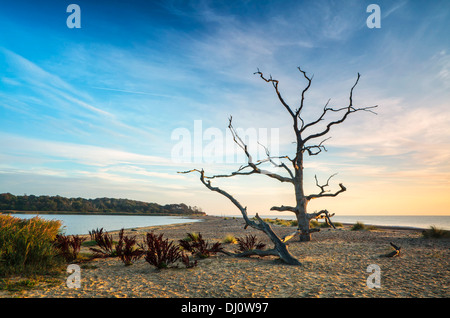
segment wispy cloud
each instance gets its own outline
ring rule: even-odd
[[[407,0],[402,0],[404,1],[400,1],[393,3],[392,4],[388,9],[384,9],[384,7],[383,6],[383,11],[381,12],[382,18],[383,19],[388,17],[395,12],[408,4],[409,1]]]
[[[162,94],[153,93],[136,91],[120,89],[116,88],[112,88],[100,87],[92,86],[92,88],[102,90],[120,92],[132,94],[145,95],[162,97],[166,97],[168,98],[173,97],[173,96]]]
[[[7,64],[14,67],[14,70],[18,73],[14,74],[24,83],[28,84],[28,88],[37,91],[43,95],[53,94],[58,97],[66,100],[71,103],[78,105],[89,111],[108,116],[112,116],[111,114],[80,99],[80,96],[87,95],[79,91],[56,75],[49,73],[29,60],[9,50],[2,48],[0,51],[7,60]]]
[[[34,157],[38,157],[51,160],[65,160],[84,165],[90,166],[103,167],[111,165],[126,164],[135,164],[151,166],[167,166],[172,164],[170,159],[163,157],[151,156],[114,149],[102,147],[87,145],[36,139],[5,134],[1,134],[0,143],[2,148],[6,153]]]

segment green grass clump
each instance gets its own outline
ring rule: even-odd
[[[187,233],[186,237],[182,240],[184,241],[189,242],[194,242],[199,240],[199,235],[201,234],[194,232],[190,232],[192,233]]]
[[[313,228],[330,228],[332,227],[325,222],[320,222],[316,220],[311,220],[310,223],[310,227]],[[337,227],[341,227],[343,226],[342,223],[337,222],[333,222],[334,226]]]
[[[88,247],[96,246],[98,245],[96,241],[94,240],[87,240],[89,241],[84,241],[81,245],[81,246]]]
[[[235,236],[231,234],[226,235],[223,239],[222,242],[222,243],[227,244],[236,244],[237,242],[237,240]]]
[[[35,276],[31,277],[21,278],[16,277],[1,279],[0,277],[0,291],[6,291],[10,292],[14,294],[22,292],[28,290],[39,288],[43,286],[48,287],[53,287],[61,284],[61,280],[55,276]]]
[[[61,221],[55,220],[44,220],[39,217],[35,217],[31,219],[22,219],[8,215],[0,215],[0,272],[2,275],[19,274],[39,274],[52,272],[57,267],[61,264],[61,260],[57,256],[58,252],[52,244],[61,228]]]
[[[378,229],[374,226],[366,225],[365,224],[361,222],[358,222],[354,224],[351,229],[352,231],[365,230],[375,230]]]
[[[438,228],[435,226],[431,226],[430,228],[423,231],[422,234],[424,238],[450,238],[450,231],[441,229],[442,228]]]
[[[267,222],[265,223],[270,223],[275,225],[292,227],[297,226],[298,226],[298,221],[296,220],[287,220],[275,218],[276,219],[264,218],[263,221]]]

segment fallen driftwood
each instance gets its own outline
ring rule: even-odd
[[[380,257],[395,257],[400,255],[400,253],[401,247],[396,246],[396,245],[391,242],[390,243],[390,244],[394,249],[395,250],[389,253],[380,255]]]

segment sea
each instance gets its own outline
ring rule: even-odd
[[[39,215],[42,219],[49,220],[61,220],[63,225],[62,232],[66,235],[77,235],[87,234],[94,229],[98,229],[102,228],[106,231],[110,231],[119,230],[123,228],[128,229],[139,227],[155,226],[195,222],[201,221],[201,219],[191,219],[187,217],[169,216],[153,216],[131,215],[101,215],[49,214],[10,214],[13,216],[24,219],[29,219]]]
[[[189,217],[167,216],[147,216],[125,215],[88,215],[54,214],[39,214],[41,218],[49,220],[61,220],[63,224],[63,233],[67,235],[82,234],[87,234],[94,229],[102,228],[106,231],[120,230],[122,228],[128,229],[132,228],[194,222],[202,221],[199,219],[190,219]],[[332,217],[332,221],[343,223],[351,223],[361,222],[366,225],[391,226],[426,229],[432,226],[446,230],[450,230],[450,216],[421,215],[336,215]],[[295,219],[295,215],[282,215],[260,215],[264,218]],[[38,214],[11,214],[14,216],[27,219],[37,216]],[[226,215],[223,214],[215,216],[242,217],[239,215]]]
[[[336,215],[331,218],[332,222],[348,223],[353,224],[357,222],[365,223],[363,224],[368,225],[389,226],[404,227],[426,229],[432,226],[446,230],[450,230],[450,215],[398,215]],[[294,213],[289,215],[259,215],[264,218],[295,219]],[[237,218],[237,215],[233,216]]]

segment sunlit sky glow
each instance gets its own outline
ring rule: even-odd
[[[178,127],[191,133],[194,145],[194,121],[201,121],[203,133],[210,127],[226,136],[228,117],[232,115],[235,128],[279,130],[279,154],[294,155],[291,118],[277,99],[272,86],[253,74],[258,69],[280,81],[280,91],[295,109],[306,83],[296,66],[314,76],[303,113],[306,122],[317,119],[329,97],[331,107],[347,106],[349,91],[359,71],[361,79],[354,93],[354,105],[360,107],[378,105],[377,115],[359,111],[331,132],[325,144],[328,151],[312,157],[305,156],[305,181],[307,194],[320,192],[314,183],[314,174],[323,182],[332,174],[339,173],[329,182],[333,193],[341,182],[349,189],[337,197],[310,201],[310,211],[324,209],[343,215],[396,214],[450,215],[450,1],[192,1],[19,1],[0,1],[0,193],[51,195],[92,198],[101,197],[127,198],[163,204],[180,202],[201,207],[209,214],[239,214],[238,210],[225,198],[206,189],[195,174],[181,175],[176,172],[201,167],[210,174],[236,170],[242,163],[211,163],[204,155],[202,162],[176,162],[171,153],[178,142],[170,137]],[[295,204],[292,187],[262,175],[216,180],[215,184],[235,195],[251,213],[270,214],[270,206]],[[381,29],[371,29],[366,26],[367,6],[375,2],[381,7]],[[72,2],[81,7],[81,29],[68,29],[66,7]],[[203,139],[203,148],[211,141]]]

